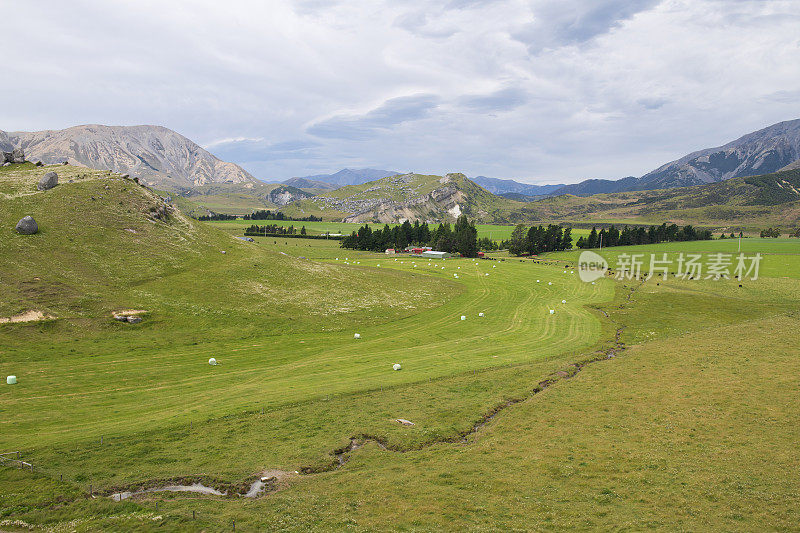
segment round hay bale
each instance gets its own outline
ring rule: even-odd
[[[460,320],[464,321],[465,319],[466,321],[466,316],[462,315],[460,318]]]
[[[484,312],[480,312],[478,316],[480,317],[484,317],[485,316]]]
[[[209,365],[215,366],[218,364],[216,359],[212,357],[212,358],[209,359],[208,362]]]
[[[354,339],[360,339],[361,337],[362,336],[358,333],[355,333],[354,335]]]
[[[8,385],[12,385],[17,383],[17,377],[14,375],[8,375],[6,381]]]
[[[550,309],[549,312],[551,315],[554,314],[555,311],[552,309]]]
[[[393,369],[394,371],[398,371],[402,368],[400,364],[396,363],[393,365]]]
[[[566,300],[562,300],[561,304],[562,302],[562,304],[566,304]]]

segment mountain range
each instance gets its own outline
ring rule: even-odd
[[[476,176],[471,180],[490,192],[497,195],[515,194],[530,198],[543,197],[550,194],[564,186],[564,184],[546,185],[539,185],[522,183],[509,179],[504,179],[492,178],[484,176]]]
[[[24,148],[28,160],[49,163],[67,162],[96,169],[107,169],[137,177],[149,185],[176,192],[187,198],[202,196],[206,208],[226,212],[243,213],[255,209],[310,201],[308,194],[320,194],[325,198],[332,189],[366,186],[376,192],[369,200],[399,201],[380,181],[402,175],[395,171],[366,168],[358,169],[346,168],[334,173],[291,178],[283,183],[286,188],[273,192],[280,184],[267,184],[256,179],[236,164],[222,161],[186,137],[161,126],[119,126],[83,125],[65,129],[33,132],[0,132],[0,150],[9,151],[15,148]],[[640,177],[628,177],[618,180],[590,180],[568,185],[531,185],[509,180],[479,176],[462,188],[481,197],[490,193],[506,196],[497,200],[518,204],[561,195],[586,196],[648,190],[657,190],[713,183],[736,178],[770,173],[785,168],[796,168],[800,163],[800,119],[779,123],[743,136],[722,146],[697,151],[663,165]],[[403,209],[397,210],[384,202],[381,207],[372,208],[334,209],[329,206],[327,214],[335,212],[347,217],[369,218],[367,211],[374,211],[378,219],[403,218]],[[395,186],[406,192],[412,192],[401,179]],[[414,208],[408,212],[426,218],[430,216]],[[409,196],[402,201],[425,203],[417,197]],[[343,198],[354,191],[347,189],[335,196]],[[401,176],[423,176],[412,172]],[[442,211],[437,207],[431,207],[432,213]],[[321,199],[317,202],[321,208],[326,200]],[[495,206],[495,201],[482,203]],[[491,212],[481,208],[475,212]],[[462,183],[460,178],[450,183]]]
[[[325,189],[333,190],[340,187],[348,185],[357,185],[373,181],[390,176],[401,174],[400,172],[367,168],[357,169],[352,169],[346,168],[332,174],[322,174],[300,177],[294,177],[287,180],[283,181],[284,184],[298,188]]]
[[[14,148],[22,148],[28,160],[51,164],[64,162],[96,169],[106,169],[131,175],[152,186],[172,190],[178,187],[193,187],[219,183],[252,184],[259,183],[255,178],[238,165],[220,160],[189,139],[165,127],[147,125],[129,126],[82,125],[60,130],[50,130],[31,132],[10,132],[0,131],[0,149],[8,151]]]
[[[556,186],[551,190],[544,189],[540,186],[521,183],[511,180],[501,180],[490,178],[478,177],[473,180],[495,194],[520,193],[535,197],[539,195],[555,196],[569,194],[580,196],[631,191],[664,189],[712,183],[734,178],[772,173],[798,162],[800,158],[800,119],[778,123],[743,136],[722,146],[700,150],[665,164],[638,178],[631,176],[617,180],[591,179],[574,184]]]

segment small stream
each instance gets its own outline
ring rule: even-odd
[[[200,483],[195,483],[190,485],[171,485],[162,487],[146,489],[134,492],[128,491],[115,493],[111,495],[111,499],[118,502],[138,495],[161,492],[187,492],[198,493],[217,496],[227,496],[228,492],[221,492],[211,487],[206,486]],[[248,491],[241,495],[248,498],[255,498],[259,496],[264,492],[267,485],[267,481],[271,481],[275,478],[271,478],[266,481],[259,479],[255,480],[251,485]]]
[[[121,501],[129,498],[133,496],[149,493],[162,492],[188,492],[201,493],[210,495],[223,496],[228,495],[211,487],[204,486],[200,483],[195,483],[190,485],[173,485],[157,488],[152,488],[134,492],[127,491],[112,494],[111,497],[114,501]]]

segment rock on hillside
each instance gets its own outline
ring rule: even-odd
[[[0,132],[0,150],[24,149],[28,160],[40,160],[48,165],[67,161],[71,164],[102,170],[109,169],[115,172],[128,174],[149,185],[171,190],[179,186],[190,187],[213,183],[255,183],[256,179],[238,165],[220,160],[189,139],[162,126],[121,126],[83,125],[60,130],[50,130],[34,132]]]
[[[278,206],[284,206],[295,201],[313,197],[313,195],[301,190],[297,187],[285,186],[280,186],[272,190],[268,195],[269,201]]]

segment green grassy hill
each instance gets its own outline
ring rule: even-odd
[[[445,176],[406,174],[386,178],[360,185],[351,185],[302,201],[293,203],[282,210],[291,217],[319,216],[328,221],[391,223],[401,222],[405,219],[441,222],[454,221],[460,213],[465,213],[472,219],[485,223],[507,223],[503,212],[524,205],[520,202],[515,202],[493,195],[461,174],[449,174]]]
[[[771,226],[778,227],[785,231],[796,230],[800,223],[800,170],[790,170],[767,175],[732,179],[713,184],[672,189],[595,195],[587,197],[564,195],[525,204],[523,208],[515,207],[509,212],[521,220],[530,219],[573,221],[582,223],[603,222],[654,224],[666,222],[697,225],[730,231],[737,230],[753,231]]]
[[[255,210],[268,209],[274,210],[280,206],[270,201],[270,193],[283,185],[276,183],[259,183],[236,184],[228,183],[203,185],[190,188],[180,188],[172,193],[173,197],[183,199],[182,209],[193,216],[205,215],[210,211],[216,213],[236,215],[248,214]]]

